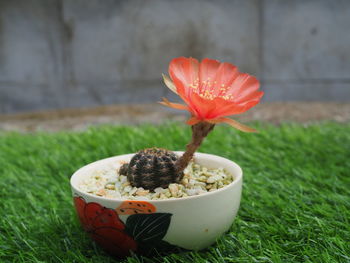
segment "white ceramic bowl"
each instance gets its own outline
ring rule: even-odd
[[[135,253],[149,251],[160,244],[161,249],[166,247],[171,248],[178,247],[191,250],[199,250],[205,248],[214,243],[217,238],[229,229],[239,208],[242,188],[242,170],[237,164],[225,158],[209,154],[195,153],[195,163],[211,168],[217,168],[222,167],[235,176],[234,182],[218,190],[199,195],[176,199],[139,201],[128,201],[101,197],[82,192],[78,187],[81,181],[88,177],[94,170],[102,168],[107,165],[129,161],[134,154],[127,154],[100,160],[85,166],[74,173],[70,181],[77,211],[80,219],[86,231],[90,233],[93,239],[108,251],[118,256],[126,256],[132,249]],[[181,155],[182,152],[175,152]]]

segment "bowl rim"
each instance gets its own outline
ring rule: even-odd
[[[131,153],[118,155],[98,160],[87,164],[76,170],[70,178],[70,184],[72,189],[80,195],[85,195],[90,197],[99,201],[110,201],[114,202],[137,201],[143,201],[148,202],[153,204],[170,202],[182,202],[187,200],[191,200],[201,198],[208,196],[217,194],[221,192],[226,191],[238,184],[243,178],[243,172],[241,167],[236,163],[226,158],[217,155],[199,152],[194,153],[194,158],[198,158],[205,157],[210,158],[221,159],[222,161],[229,162],[237,169],[238,173],[234,175],[236,179],[229,184],[215,191],[203,193],[198,195],[184,197],[182,198],[176,198],[156,200],[136,200],[115,198],[111,198],[103,197],[84,192],[79,189],[73,182],[74,178],[79,176],[80,172],[84,169],[88,168],[89,166],[93,166],[100,162],[104,162],[115,158],[129,155],[131,156],[136,153]],[[174,153],[179,154],[185,153],[182,151],[174,151]]]

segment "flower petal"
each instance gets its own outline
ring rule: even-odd
[[[200,120],[195,117],[191,117],[191,118],[187,120],[186,124],[191,125],[191,126],[196,124],[200,122]]]
[[[237,103],[245,102],[246,101],[252,99],[251,95],[257,92],[260,86],[259,82],[255,77],[245,73],[240,73],[234,80],[231,85],[231,89],[227,92],[227,95],[232,95],[233,99],[232,100]]]
[[[209,79],[213,81],[214,81],[215,77],[220,66],[220,62],[218,60],[208,59],[210,58],[206,58],[202,60],[199,66],[199,78],[200,84]]]
[[[116,208],[118,215],[125,215],[142,214],[146,214],[155,213],[156,211],[156,207],[152,204],[148,202],[144,201],[128,200],[123,202],[122,202],[120,206]]]
[[[213,115],[209,116],[211,118],[216,118],[226,116],[234,115],[243,113],[247,111],[254,106],[260,102],[260,100],[264,93],[259,91],[255,96],[255,97],[250,100],[243,103],[235,103],[225,100],[221,98],[216,98],[215,100],[217,107],[217,109]]]
[[[199,95],[197,93],[193,93],[191,99],[192,100],[191,102],[190,109],[191,107],[193,113],[197,118],[202,119],[206,119],[216,111],[216,104],[214,100],[210,100],[203,98]]]
[[[86,223],[85,227],[88,228],[93,228],[93,224],[95,219],[102,213],[103,209],[103,207],[99,204],[94,202],[90,202],[86,204],[84,210],[84,215]]]
[[[105,206],[92,222],[92,226],[94,229],[100,227],[112,227],[118,229],[123,230],[125,227],[124,223],[120,220],[118,215],[113,209],[105,208]]]
[[[249,103],[247,102],[253,101],[257,101],[255,100],[261,101],[259,100],[263,97],[264,93],[265,92],[259,91],[255,91],[251,93],[246,95],[243,99],[242,97],[239,102],[236,103],[242,104]]]
[[[178,94],[176,90],[176,88],[174,84],[168,76],[164,74],[162,74],[163,80],[166,86],[172,91],[176,94]]]
[[[211,120],[207,120],[207,122],[214,124],[220,123],[222,122],[226,123],[235,128],[241,131],[246,132],[256,132],[258,131],[252,128],[242,124],[237,121],[227,118],[219,118],[217,119]]]
[[[170,62],[169,69],[169,74],[174,83],[176,87],[177,92],[182,99],[188,104],[190,103],[191,90],[189,86],[195,82],[199,77],[199,63],[197,59],[191,58],[180,57],[174,59]]]
[[[164,100],[162,102],[158,102],[161,104],[168,107],[180,110],[186,110],[190,111],[189,107],[188,106],[176,103],[168,102],[170,101],[165,98],[161,98]]]
[[[116,256],[121,257],[129,256],[132,252],[137,250],[137,245],[136,241],[125,232],[115,228],[111,227],[101,227],[96,229],[90,234],[93,240],[97,243],[104,249],[108,252]]]
[[[240,74],[237,67],[229,63],[221,63],[219,67],[215,76],[214,82],[215,88],[214,95],[216,96],[220,95],[222,88],[229,88],[229,87],[239,74]],[[226,93],[224,92],[222,92],[222,93]]]

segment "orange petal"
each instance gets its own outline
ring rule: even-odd
[[[196,124],[201,121],[195,117],[190,117],[192,118],[188,119],[186,123],[189,125],[191,125],[191,126]]]
[[[122,202],[120,206],[115,209],[118,215],[128,215],[144,213],[142,214],[148,214],[156,212],[156,207],[152,204],[148,202],[144,201],[134,201],[128,200],[130,201],[126,201]]]
[[[194,115],[201,119],[204,119],[216,112],[216,104],[214,100],[211,100],[205,99],[201,97],[196,93],[193,93],[191,97],[191,102],[190,106],[194,113]]]
[[[241,103],[251,99],[251,95],[257,92],[260,86],[259,82],[255,77],[245,73],[241,73],[232,83],[231,85],[231,89],[227,92],[227,95],[232,95],[233,99],[236,103]]]
[[[220,64],[220,66],[217,71],[216,76],[215,74],[214,85],[215,89],[214,94],[216,96],[220,94],[223,87],[228,88],[240,73],[239,72],[237,67],[229,63],[224,62]]]
[[[201,84],[203,82],[201,81],[206,81],[209,77],[211,80],[215,80],[214,79],[219,67],[220,67],[220,62],[217,60],[205,58],[205,59],[202,60],[199,67],[199,79]]]
[[[242,113],[243,109],[243,107],[231,101],[223,99],[223,98],[218,97],[214,99],[214,101],[216,105],[216,110],[207,118],[214,119],[226,116],[230,116],[230,115]]]
[[[191,90],[189,86],[195,82],[199,77],[199,63],[197,59],[191,58],[180,57],[172,60],[169,65],[169,74],[175,85],[178,93],[181,97],[187,104],[190,94]]]
[[[236,102],[239,104],[243,104],[248,103],[248,102],[258,100],[259,102],[262,97],[263,97],[264,93],[265,92],[259,91],[255,91],[248,94],[243,98],[240,98],[240,100]]]
[[[217,98],[213,101],[216,101],[217,109],[209,118],[216,118],[233,115],[244,113],[254,106],[259,103],[261,98],[263,94],[263,92],[258,92],[252,99],[243,103],[237,103],[230,101],[225,100],[221,98]]]
[[[189,107],[188,106],[176,103],[172,103],[167,100],[166,98],[162,98],[163,100],[162,102],[158,102],[161,104],[165,106],[169,106],[168,107],[180,110],[186,110],[190,111]]]
[[[162,74],[163,80],[166,86],[172,91],[176,94],[178,94],[176,88],[174,84],[168,76],[164,74]]]
[[[223,122],[228,124],[233,127],[241,131],[246,132],[256,132],[258,131],[252,128],[242,124],[237,121],[227,118],[217,118],[219,119],[209,120],[205,120],[208,122],[214,124]]]

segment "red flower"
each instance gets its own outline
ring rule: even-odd
[[[130,255],[130,251],[136,251],[137,247],[137,243],[126,233],[124,232],[125,226],[123,222],[119,218],[117,214],[114,210],[103,207],[99,204],[94,202],[86,203],[84,199],[80,197],[74,197],[74,203],[81,223],[85,231],[87,231],[94,241],[111,254],[122,257]]]
[[[259,81],[254,77],[248,74],[239,72],[237,67],[231,64],[225,62],[221,64],[219,61],[206,58],[199,63],[197,59],[181,57],[173,59],[170,63],[169,68],[170,80],[167,76],[163,75],[165,83],[171,90],[178,94],[187,105],[183,105],[170,102],[165,98],[161,104],[174,108],[184,110],[188,110],[192,116],[187,123],[193,125],[199,122],[204,121],[214,124],[224,122],[242,131],[251,132],[255,130],[239,123],[231,119],[224,117],[231,115],[243,113],[258,104],[263,94],[259,89]]]

